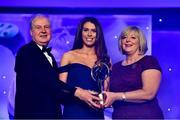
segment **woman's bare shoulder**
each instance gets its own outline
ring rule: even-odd
[[[78,52],[77,50],[71,50],[69,51],[64,53],[63,58],[70,59],[72,59],[77,56]]]

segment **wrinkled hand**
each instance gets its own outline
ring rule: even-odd
[[[75,96],[76,96],[81,100],[82,100],[87,103],[90,107],[95,108],[101,108],[101,106],[94,101],[100,101],[100,98],[94,95],[96,94],[96,93],[92,91],[85,90],[81,88],[77,87],[76,91],[75,92]]]
[[[106,97],[105,101],[103,105],[105,107],[107,107],[111,106],[114,101],[118,99],[117,97],[119,97],[115,94],[117,93],[109,92],[104,91],[103,93],[107,96]]]

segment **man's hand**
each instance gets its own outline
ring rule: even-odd
[[[101,108],[101,106],[94,101],[100,101],[100,98],[94,95],[95,94],[97,93],[91,91],[85,90],[81,88],[77,87],[76,91],[75,92],[75,96],[79,98],[81,100],[85,101],[90,107],[95,108]]]

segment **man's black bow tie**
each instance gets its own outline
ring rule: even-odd
[[[46,53],[50,54],[52,48],[50,47],[51,48],[47,48],[47,46],[43,46],[42,51],[43,52],[48,52]]]

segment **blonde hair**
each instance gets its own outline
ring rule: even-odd
[[[135,26],[129,26],[121,32],[120,36],[118,41],[119,49],[122,53],[122,54],[126,54],[125,51],[124,52],[121,45],[122,43],[122,38],[123,38],[129,34],[130,32],[134,31],[137,36],[137,37],[139,41],[139,48],[140,54],[144,55],[147,51],[148,50],[146,37],[145,36],[142,30]]]

